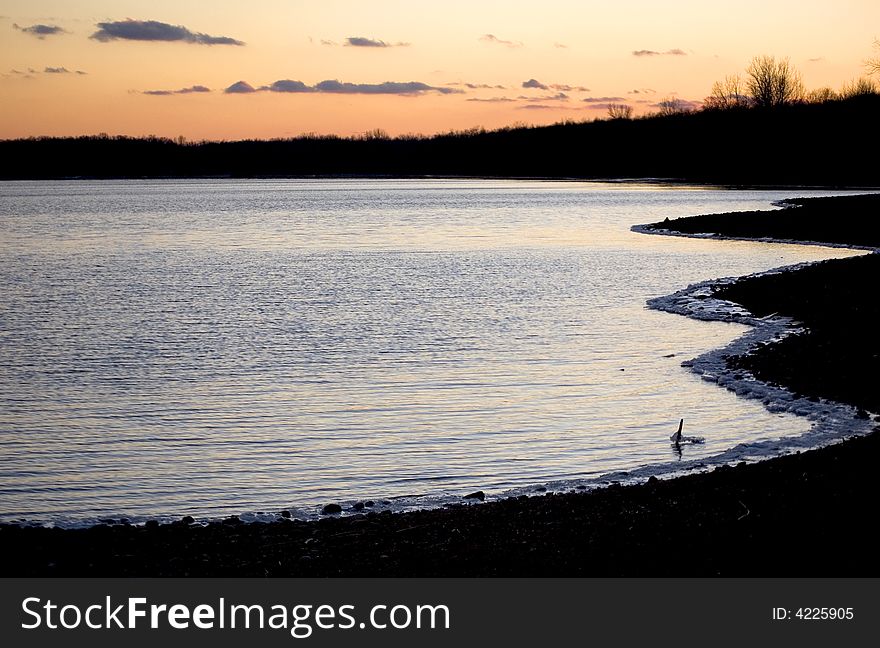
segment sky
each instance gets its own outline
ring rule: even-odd
[[[219,140],[290,137],[308,133],[350,135],[381,129],[393,135],[590,119],[606,116],[608,103],[627,103],[642,115],[672,97],[694,107],[709,94],[713,82],[743,71],[754,55],[786,56],[802,74],[807,89],[843,84],[866,74],[865,60],[880,54],[874,44],[880,34],[880,3],[876,0],[639,0],[589,1],[445,0],[233,0],[0,0],[0,138],[108,133]]]

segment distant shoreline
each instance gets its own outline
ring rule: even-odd
[[[289,175],[217,175],[182,176],[72,176],[45,178],[37,177],[0,177],[0,183],[28,182],[129,181],[201,181],[222,180],[245,181],[274,180],[466,180],[557,182],[650,185],[677,187],[696,187],[708,189],[771,191],[825,190],[830,191],[880,191],[880,184],[741,184],[692,180],[685,178],[631,177],[529,176],[494,175],[414,174],[295,174]],[[633,231],[642,231],[639,226],[634,226]],[[792,240],[803,245],[807,242]],[[818,245],[828,245],[821,241]]]
[[[870,152],[874,144],[880,96],[873,94],[826,102],[737,110],[710,110],[634,119],[609,119],[535,127],[519,126],[487,131],[479,128],[427,136],[388,137],[371,135],[348,138],[312,135],[286,139],[190,142],[153,136],[139,137],[101,135],[0,140],[0,179],[106,178],[210,178],[365,177],[576,178],[580,179],[671,178],[693,183],[733,186],[797,186],[860,187],[877,185],[877,176],[857,151]]]
[[[400,514],[374,513],[306,522],[283,519],[273,523],[242,524],[237,518],[201,526],[183,521],[166,525],[133,526],[120,524],[68,530],[0,525],[4,576],[593,576],[880,576],[880,558],[869,543],[880,483],[873,477],[880,451],[880,432],[873,433],[827,447],[750,464],[634,486],[614,486],[586,493],[556,494]],[[861,421],[880,412],[880,396],[873,387],[880,368],[880,345],[874,332],[880,306],[872,302],[880,276],[880,253],[819,263],[794,271],[746,278],[718,288],[716,295],[744,305],[758,318],[778,312],[806,323],[810,333],[792,336],[742,357],[727,358],[728,364],[811,399],[827,398],[852,405]],[[768,228],[781,227],[774,217],[784,215],[786,239],[813,237],[789,212],[811,209],[815,227],[823,227],[855,246],[878,242],[872,223],[863,216],[880,207],[880,196],[802,200],[800,209],[756,213],[748,234],[764,239]],[[740,229],[741,214],[726,214],[664,222],[661,229],[713,233]]]

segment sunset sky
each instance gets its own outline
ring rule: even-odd
[[[807,88],[834,87],[866,74],[864,61],[878,52],[872,45],[880,33],[880,3],[876,0],[745,0],[710,2],[704,0],[526,1],[312,0],[152,0],[146,3],[127,0],[0,0],[0,139],[34,135],[122,134],[214,139],[289,137],[309,132],[351,135],[380,127],[390,133],[429,133],[479,126],[490,128],[520,122],[537,124],[605,116],[608,102],[630,103],[639,114],[657,109],[655,103],[671,97],[699,103],[709,92],[713,81],[742,71],[755,54],[787,57],[802,72]]]

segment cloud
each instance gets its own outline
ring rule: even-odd
[[[256,89],[246,82],[242,80],[231,85],[224,90],[224,93],[229,94],[243,94],[252,93],[256,92]]]
[[[551,110],[564,109],[567,107],[555,105],[535,104],[529,104],[527,105],[518,106],[516,109],[537,110]]]
[[[518,100],[506,97],[494,97],[492,98],[469,98],[465,101],[474,102],[498,103],[507,102],[514,102]]]
[[[582,101],[588,103],[607,103],[622,102],[626,100],[622,97],[616,97],[609,96],[605,97],[591,97],[583,98]]]
[[[564,93],[561,92],[554,95],[547,95],[536,97],[519,96],[518,99],[523,100],[530,102],[553,101],[567,101],[570,97]]]
[[[698,109],[702,104],[702,102],[679,99],[670,99],[650,104],[651,107],[662,109],[670,109],[680,111],[692,111]]]
[[[662,52],[644,49],[642,50],[636,50],[632,52],[632,55],[638,57],[670,56],[686,56],[687,54],[683,49],[675,48]]]
[[[46,36],[57,35],[67,33],[63,28],[54,25],[36,24],[26,27],[22,27],[17,24],[13,23],[13,28],[43,40]]]
[[[463,91],[447,87],[435,87],[419,82],[412,81],[408,82],[392,82],[388,81],[377,84],[364,84],[344,83],[337,80],[324,80],[314,86],[314,92],[342,94],[388,94],[413,96],[433,92],[444,94],[459,94]]]
[[[70,72],[70,71],[63,67],[50,67],[46,66],[43,73],[54,74],[66,74]]]
[[[562,43],[556,42],[554,42],[553,45],[556,48],[568,49],[568,45]]]
[[[206,93],[211,92],[211,90],[205,86],[201,85],[194,85],[187,88],[183,88],[176,91],[177,94]]]
[[[809,58],[807,61],[812,63],[824,61],[825,60],[824,57],[820,57]]]
[[[260,91],[266,91],[284,93],[307,93],[387,95],[414,96],[431,93],[448,94],[463,94],[462,90],[446,87],[435,87],[424,83],[412,81],[408,82],[394,82],[388,81],[376,84],[361,84],[342,82],[335,80],[324,80],[312,86],[307,85],[301,81],[284,79],[259,88]],[[253,93],[259,91],[245,81],[240,81],[225,89],[224,93],[235,94]]]
[[[115,40],[182,42],[205,45],[230,45],[243,46],[244,42],[225,36],[211,36],[207,34],[194,32],[183,26],[169,24],[152,20],[144,21],[127,19],[123,21],[97,23],[98,30],[92,34],[90,38],[103,42]]]
[[[565,84],[551,84],[550,88],[561,91],[572,92],[570,91],[589,92],[591,89],[581,86],[572,86]]]
[[[563,92],[569,92],[574,91],[587,92],[591,89],[581,86],[573,86],[566,84],[545,84],[533,78],[521,83],[521,87],[532,89],[551,90],[551,89]]]
[[[346,39],[345,46],[357,47],[376,48],[405,47],[410,46],[410,43],[403,42],[391,43],[380,40],[363,37],[348,37]]]
[[[314,89],[300,81],[294,80],[285,80],[276,81],[270,85],[261,87],[260,89],[274,92],[291,93],[296,93],[313,92]]]
[[[338,44],[334,41],[325,39],[321,39],[320,44],[326,46],[335,46]]]
[[[649,88],[642,88],[640,89],[634,89],[626,93],[628,94],[656,94],[656,90]]]
[[[480,84],[469,83],[459,82],[450,82],[445,85],[450,86],[463,86],[469,89],[506,89],[506,87],[502,85]]]
[[[1,75],[5,78],[8,78],[10,75],[22,79],[32,79],[36,78],[32,75],[33,70],[29,70],[28,72],[24,72],[16,69],[11,69],[9,73]]]
[[[523,82],[522,85],[523,88],[531,88],[545,90],[549,90],[549,87],[546,85],[533,78]]]
[[[149,90],[143,91],[143,94],[155,96],[165,96],[179,94],[208,93],[212,91],[204,85],[193,85],[193,86],[176,90]]]
[[[518,41],[513,41],[500,39],[492,34],[486,34],[481,36],[479,40],[483,42],[503,45],[512,48],[516,48],[523,47],[523,43]]]
[[[621,104],[617,102],[602,102],[600,103],[595,103],[585,107],[585,109],[590,110],[604,110],[606,111],[613,106],[620,106]]]

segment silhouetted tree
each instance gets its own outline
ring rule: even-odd
[[[714,82],[710,96],[705,100],[705,107],[708,109],[729,109],[748,106],[750,104],[750,100],[746,93],[745,85],[740,75],[726,76],[723,81]]]
[[[876,58],[870,59],[866,61],[866,65],[870,74],[880,74],[880,54]],[[876,40],[874,44],[875,49],[876,49],[880,52],[880,40]]]
[[[863,77],[846,84],[841,89],[840,96],[844,98],[849,98],[877,94],[878,89],[876,83],[871,79]]]
[[[690,112],[691,110],[690,106],[678,98],[672,97],[667,97],[657,104],[658,110],[658,115],[663,116],[670,116]]]
[[[608,114],[611,119],[631,119],[634,111],[632,106],[620,103],[610,103],[607,108]]]
[[[390,139],[389,134],[384,129],[376,128],[365,132],[361,136],[363,140],[367,141],[382,140],[386,140]]]
[[[759,56],[752,60],[747,69],[747,88],[752,101],[756,106],[763,107],[779,106],[794,103],[803,99],[804,95],[804,88],[800,73],[793,68],[787,58],[778,60],[771,56]]]
[[[836,91],[829,87],[822,87],[808,92],[805,98],[807,102],[817,104],[835,100],[840,98],[840,96]]]

